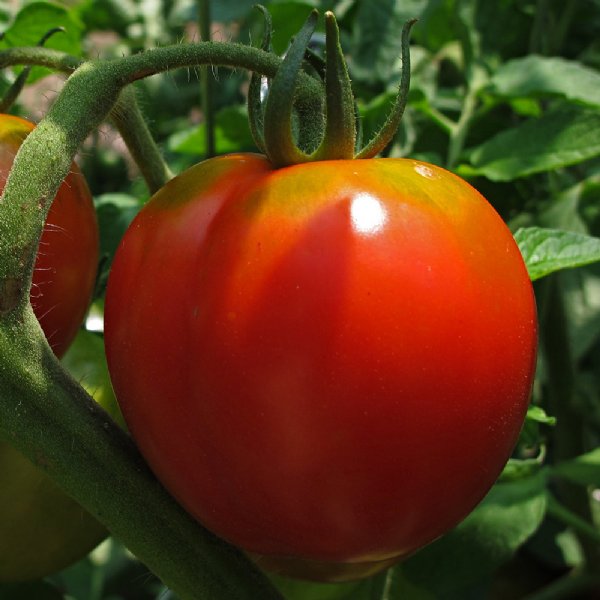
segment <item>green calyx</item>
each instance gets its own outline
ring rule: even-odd
[[[248,96],[248,110],[252,135],[258,148],[265,153],[275,168],[315,161],[371,158],[383,150],[391,141],[397,130],[407,102],[410,79],[410,61],[409,38],[410,30],[416,19],[408,20],[402,30],[402,75],[397,97],[384,124],[371,140],[363,148],[357,148],[357,111],[347,67],[339,41],[339,28],[332,12],[325,12],[326,53],[325,61],[310,51],[308,45],[318,22],[318,11],[313,10],[288,50],[284,59],[275,76],[263,88],[263,81],[257,73],[252,75]],[[324,103],[315,113],[315,106],[304,106],[298,103],[296,89],[299,74],[305,66],[319,77],[324,88]],[[270,16],[264,7],[258,6],[265,18],[265,33],[261,49],[271,51],[272,26]],[[266,101],[261,97],[266,92]]]

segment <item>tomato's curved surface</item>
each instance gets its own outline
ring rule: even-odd
[[[84,555],[106,535],[104,528],[58,488],[48,477],[8,444],[0,443],[0,582],[37,578],[62,568]],[[78,331],[90,301],[95,280],[98,258],[98,229],[92,199],[86,183],[77,166],[73,165],[72,171],[62,184],[51,207],[38,250],[31,293],[31,302],[35,313],[54,352],[60,357],[64,354]],[[0,115],[0,190],[3,189],[15,156],[22,142],[34,127],[32,123],[11,115]]]
[[[32,283],[31,300],[34,311],[55,354],[60,357],[65,353],[82,322],[90,301],[95,281],[99,251],[98,228],[90,191],[76,164],[73,164],[71,172],[60,187],[50,209],[39,246]],[[15,156],[24,139],[35,126],[28,121],[11,115],[0,115],[0,191],[3,189]]]
[[[259,564],[299,576],[336,580],[366,574],[409,554],[451,528],[479,502],[496,479],[517,440],[530,395],[537,346],[535,301],[527,272],[511,233],[488,203],[464,181],[443,169],[412,160],[392,159],[317,162],[275,170],[259,155],[230,155],[201,163],[168,183],[142,210],[124,237],[110,275],[106,303],[106,348],[113,385],[130,430],[157,475],[182,504],[211,530],[254,555]]]

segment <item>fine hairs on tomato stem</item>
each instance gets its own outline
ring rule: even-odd
[[[260,78],[253,74],[248,99],[251,132],[258,148],[265,152],[272,164],[277,167],[314,161],[355,158],[360,159],[372,158],[389,144],[397,130],[407,102],[410,80],[410,59],[409,36],[416,19],[407,20],[402,30],[402,76],[397,96],[385,122],[375,136],[362,148],[357,149],[356,106],[347,67],[339,39],[339,30],[334,14],[326,12],[326,61],[317,65],[317,73],[324,68],[325,84],[325,114],[306,114],[295,105],[295,85],[309,51],[308,45],[317,23],[318,12],[313,10],[288,50],[280,68],[268,87],[268,94],[263,106],[261,99]],[[313,127],[313,137],[306,140],[294,140],[292,121],[294,112],[300,121],[299,128],[306,138],[306,131]],[[266,9],[260,8],[265,16],[265,32],[262,49],[269,50],[272,25]],[[317,148],[310,153],[305,152],[303,146]],[[325,126],[315,128],[314,124],[320,124],[325,119]]]

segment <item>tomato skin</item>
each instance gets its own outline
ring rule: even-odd
[[[43,577],[68,565],[88,553],[106,534],[105,528],[58,488],[44,473],[8,444],[0,441],[0,582],[10,582]],[[34,311],[56,356],[63,356],[78,331],[90,301],[95,281],[99,250],[97,221],[91,195],[75,163],[51,206],[41,239],[33,275],[31,301]],[[31,122],[9,115],[0,115],[0,190],[3,189],[15,156],[22,142],[35,126]]]
[[[160,190],[132,223],[115,258],[107,289],[105,324],[107,358],[116,395],[133,436],[155,473],[186,509],[211,530],[257,557],[259,564],[297,576],[321,579],[345,579],[371,572],[372,563],[387,564],[408,555],[450,529],[473,509],[495,481],[517,441],[530,395],[537,345],[535,300],[526,270],[512,235],[490,205],[466,182],[441,168],[407,159],[317,162],[273,170],[263,156],[238,154],[209,160],[185,172]]]
[[[34,269],[31,294],[31,301],[34,311],[55,354],[59,357],[63,356],[79,329],[90,302],[94,286],[99,255],[99,237],[95,211],[89,189],[76,164],[73,164],[71,172],[60,187],[50,209],[41,239]],[[18,117],[2,114],[0,118],[0,191],[3,189],[15,156],[24,139],[34,129],[34,124]]]

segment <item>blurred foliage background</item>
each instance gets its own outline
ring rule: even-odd
[[[522,227],[539,235],[517,235],[530,268],[546,276],[545,260],[583,256],[588,265],[553,273],[536,281],[541,346],[532,406],[518,447],[499,481],[481,505],[456,529],[389,572],[366,581],[341,585],[319,585],[280,579],[275,581],[289,600],[367,600],[600,599],[600,266],[600,173],[600,0],[263,0],[274,18],[273,50],[281,55],[313,7],[334,12],[338,19],[366,139],[381,124],[398,87],[400,71],[400,31],[405,19],[418,17],[412,36],[412,81],[409,102],[400,130],[384,155],[416,157],[456,171],[482,192],[516,233]],[[49,28],[62,25],[66,32],[54,35],[46,45],[89,59],[119,57],[164,44],[200,41],[201,14],[209,8],[211,39],[260,45],[264,21],[251,0],[214,0],[203,4],[193,0],[72,0],[62,3],[5,1],[0,3],[1,47],[35,45]],[[213,138],[216,153],[255,150],[246,120],[245,95],[250,75],[242,70],[208,69],[210,84],[205,85],[200,68],[168,72],[136,83],[141,108],[174,173],[206,157]],[[65,361],[94,394],[111,394],[102,353],[102,284],[121,235],[149,194],[115,129],[106,123],[88,139],[78,156],[95,198],[101,230],[103,259],[97,294],[84,330]],[[117,542],[109,539],[81,562],[43,581],[0,587],[0,600],[140,600],[175,597]],[[12,112],[39,121],[60,90],[64,77],[36,67]],[[0,74],[0,93],[6,91],[20,70]],[[323,53],[322,27],[310,43],[314,52]]]

